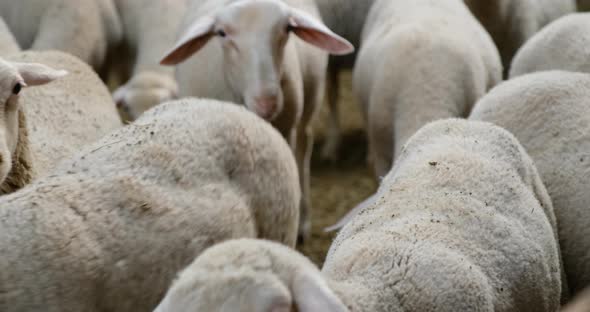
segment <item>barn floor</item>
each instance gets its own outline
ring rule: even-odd
[[[316,143],[312,160],[311,174],[312,208],[312,236],[304,245],[297,247],[320,267],[323,263],[325,256],[336,233],[324,233],[323,228],[333,224],[350,209],[376,191],[377,184],[365,162],[366,156],[366,139],[363,129],[363,122],[359,108],[351,91],[351,73],[345,73],[341,78],[340,110],[341,114],[340,118],[344,136],[343,144],[340,153],[340,160],[333,164],[324,162],[319,158],[328,117],[327,105],[324,106],[314,125],[316,136]]]

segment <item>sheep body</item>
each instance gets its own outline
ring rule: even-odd
[[[16,53],[20,51],[20,48],[10,29],[8,27],[1,16],[0,19],[0,56],[4,56]]]
[[[470,119],[482,120],[494,123],[512,132],[527,150],[535,162],[542,178],[552,199],[559,228],[559,237],[562,256],[570,290],[575,293],[590,285],[590,242],[587,238],[590,234],[590,169],[590,105],[587,98],[590,93],[590,74],[555,71],[547,71],[521,76],[500,85],[483,98],[476,105]]]
[[[163,64],[177,64],[186,60],[185,64],[178,65],[176,73],[180,96],[193,96],[214,98],[243,104],[273,124],[290,143],[298,164],[303,195],[301,209],[300,239],[308,237],[311,229],[309,217],[310,203],[309,179],[310,161],[313,144],[313,135],[311,124],[323,100],[326,67],[328,62],[326,51],[337,54],[352,52],[354,48],[347,41],[335,34],[322,23],[316,4],[313,0],[194,0],[189,3],[186,15],[180,29],[184,30],[176,47],[162,60]]]
[[[365,311],[447,310],[452,311],[555,311],[559,307],[561,288],[560,265],[555,222],[551,201],[531,159],[513,136],[504,130],[486,123],[477,123],[460,120],[443,120],[424,127],[410,139],[393,169],[382,182],[373,205],[364,209],[340,232],[330,249],[322,272],[338,283],[344,284],[345,291],[340,297],[354,296],[347,284],[363,281],[356,305],[351,310],[362,311],[361,307],[374,307]],[[397,292],[396,297],[384,290],[386,285],[392,285]],[[386,280],[377,284],[374,280],[386,275]]]
[[[487,30],[488,30],[499,49],[504,66],[505,71],[507,74],[513,57],[522,45],[539,30],[552,21],[562,16],[576,11],[576,0],[495,0],[491,1],[471,0],[465,0],[465,2]]]
[[[302,256],[286,247],[261,241],[241,240],[218,245],[205,252],[181,274],[159,306],[156,312],[217,311],[222,306],[230,310],[237,304],[242,304],[242,311],[289,311],[295,304],[300,312],[323,311],[389,311],[556,311],[559,307],[561,285],[559,253],[551,201],[531,160],[517,140],[507,131],[488,123],[459,120],[444,120],[429,124],[416,133],[409,141],[392,171],[386,176],[377,194],[377,202],[365,209],[339,233],[330,249],[321,274]]]
[[[151,311],[178,270],[189,263],[206,247],[230,238],[251,237],[267,238],[294,246],[298,216],[299,190],[296,165],[288,146],[277,132],[243,108],[210,100],[185,99],[156,107],[129,126],[120,129],[84,149],[70,160],[59,165],[51,176],[41,179],[24,189],[0,199],[0,311]]]
[[[565,16],[549,24],[527,41],[514,57],[510,71],[511,78],[525,74],[539,71],[556,70],[576,71],[590,73],[590,36],[586,31],[590,26],[590,13],[579,13]]]
[[[96,69],[100,69],[106,60],[110,48],[117,44],[121,40],[122,32],[120,21],[112,0],[21,0],[17,1],[0,1],[0,14],[5,20],[23,49],[44,50],[59,50],[75,55]]]
[[[462,2],[455,0],[419,0],[410,2],[403,0],[380,0],[374,4],[363,31],[363,42],[354,71],[354,87],[364,111],[369,141],[369,155],[377,176],[385,175],[407,139],[426,123],[443,118],[467,116],[473,104],[501,79],[501,66],[499,56],[490,37],[474,18]]]
[[[40,52],[28,51],[11,55],[7,58],[9,62],[30,63],[40,63],[53,67],[67,70],[68,75],[48,85],[25,88],[17,99],[18,119],[14,121],[18,130],[5,139],[18,141],[14,151],[10,151],[12,159],[12,169],[4,181],[0,185],[0,193],[7,193],[17,190],[32,180],[45,174],[59,162],[68,157],[88,143],[93,142],[112,130],[121,126],[121,122],[107,88],[89,66],[73,56],[60,52]],[[8,127],[13,121],[6,121]]]
[[[160,65],[160,60],[164,54],[175,42],[177,32],[187,5],[187,0],[169,0],[165,1],[159,0],[126,0],[116,2],[124,29],[125,37],[125,46],[133,57],[133,68],[131,74],[131,79],[114,93],[115,100],[129,116],[132,120],[136,119],[140,114],[158,104],[177,97],[178,87],[174,74],[174,68]]]

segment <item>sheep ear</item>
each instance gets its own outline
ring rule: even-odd
[[[113,94],[113,99],[117,106],[117,107],[121,106],[125,99],[126,94],[128,90],[128,86],[124,85],[116,89],[114,93]]]
[[[198,20],[193,23],[177,42],[176,46],[164,56],[160,63],[163,65],[175,65],[181,63],[191,56],[196,53],[213,37],[213,33],[215,21],[213,17],[208,16]]]
[[[24,83],[29,86],[34,86],[43,85],[60,78],[65,76],[69,73],[64,70],[56,70],[45,65],[36,63],[16,63],[15,66],[20,75],[23,79]]]
[[[292,290],[294,302],[297,306],[299,312],[313,312],[317,311],[334,312],[348,312],[347,308],[328,286],[319,273],[313,274],[306,272],[298,272],[294,278]]]
[[[344,55],[354,52],[354,47],[350,42],[331,31],[330,29],[317,19],[305,12],[297,9],[291,8],[291,12],[289,20],[289,25],[293,31],[293,33],[306,42],[335,55]]]
[[[356,217],[358,214],[360,212],[366,208],[374,204],[374,202],[378,199],[377,192],[360,203],[351,210],[335,224],[331,226],[324,228],[324,232],[330,232],[338,230],[342,228]]]

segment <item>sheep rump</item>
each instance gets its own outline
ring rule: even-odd
[[[177,271],[191,261],[206,247],[230,238],[255,237],[272,239],[293,246],[296,238],[298,215],[299,192],[296,166],[288,147],[279,134],[252,114],[239,107],[214,101],[188,99],[162,105],[147,113],[135,123],[112,133],[96,143],[85,148],[70,161],[62,163],[49,177],[41,179],[19,192],[0,198],[0,311],[147,311],[153,309]]]

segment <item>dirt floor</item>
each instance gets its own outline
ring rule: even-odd
[[[312,209],[312,237],[302,246],[298,248],[320,267],[323,263],[325,256],[336,233],[324,233],[323,228],[333,224],[342,216],[358,203],[375,192],[377,185],[370,170],[366,165],[366,138],[363,130],[363,121],[359,108],[351,91],[351,73],[346,73],[342,76],[340,101],[341,121],[344,138],[340,153],[340,160],[333,164],[322,161],[319,156],[324,139],[325,128],[328,118],[327,104],[324,106],[314,125],[316,140],[312,162],[311,173]]]

